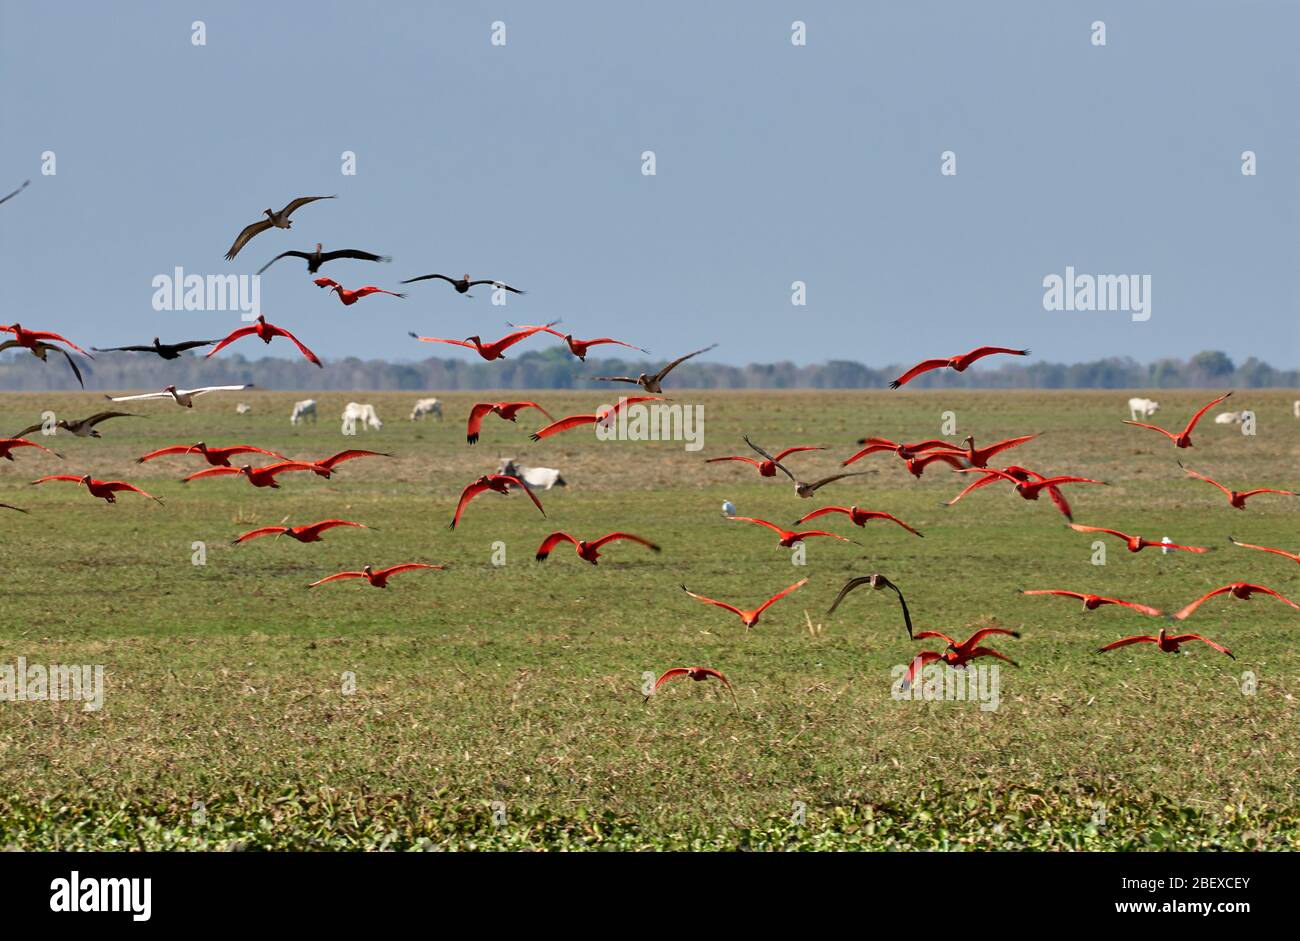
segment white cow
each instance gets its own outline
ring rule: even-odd
[[[362,428],[368,427],[378,430],[382,429],[382,423],[375,412],[374,405],[349,402],[342,413],[342,427],[343,433],[348,435],[355,434],[358,421]]]
[[[1131,419],[1135,421],[1142,417],[1148,417],[1154,414],[1159,408],[1159,404],[1153,400],[1135,397],[1130,399],[1128,403],[1131,415]]]
[[[567,486],[567,482],[563,478],[557,469],[525,466],[516,464],[512,458],[503,458],[496,473],[517,477],[530,489],[538,488],[548,490],[555,486]]]
[[[246,403],[239,403],[236,407],[237,414],[242,415],[246,415],[251,413],[251,406]]]
[[[1246,412],[1224,412],[1219,414],[1215,418],[1215,423],[1224,425],[1243,422],[1246,416]]]
[[[1294,416],[1298,419],[1300,419],[1300,400],[1295,400],[1293,408],[1294,412]]]
[[[292,425],[296,425],[304,421],[309,417],[314,424],[317,420],[317,405],[316,401],[312,399],[298,401],[294,404],[290,419]]]
[[[441,421],[443,417],[442,410],[442,405],[439,399],[435,397],[417,400],[411,412],[409,417],[411,421],[417,420],[431,414],[435,415]]]

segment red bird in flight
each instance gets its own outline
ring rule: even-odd
[[[1063,476],[1047,477],[1037,480],[1028,480],[1016,475],[990,468],[968,468],[958,471],[965,473],[982,473],[998,479],[1004,479],[1013,483],[1015,491],[1026,500],[1037,500],[1044,489],[1058,488],[1066,483],[1086,483],[1106,485],[1106,482],[1075,476]]]
[[[1069,527],[1076,531],[1086,533],[1101,533],[1111,535],[1125,541],[1129,552],[1137,552],[1147,547],[1154,547],[1202,553],[1208,552],[1208,548],[1204,547],[1187,546],[1150,540],[1143,537],[1129,535],[1116,530],[1098,527],[1086,526],[1070,522]]]
[[[1081,600],[1085,611],[1090,611],[1104,605],[1118,605],[1127,607],[1149,616],[1160,616],[1164,613],[1157,608],[1134,602],[1110,598],[1088,593],[1082,593],[1066,590],[1022,590],[1022,594],[1030,596],[1043,595],[1059,596]]]
[[[758,469],[760,476],[770,478],[775,476],[777,471],[777,464],[789,455],[795,453],[819,450],[826,450],[822,447],[808,446],[797,446],[784,449],[775,454],[772,460],[765,459],[759,460],[743,456],[728,456],[709,459],[705,463],[714,463],[731,461],[748,463]]]
[[[836,506],[828,506],[812,511],[795,521],[795,526],[816,518],[835,513],[839,513],[848,516],[852,523],[863,528],[868,521],[879,519],[890,520],[906,530],[919,537],[924,535],[888,512],[861,509],[855,505],[850,507]]]
[[[1117,648],[1140,643],[1155,643],[1162,652],[1173,653],[1178,652],[1180,645],[1192,641],[1200,641],[1235,660],[1230,650],[1198,634],[1191,633],[1178,635],[1171,635],[1162,627],[1157,636],[1143,635],[1126,637],[1099,648],[1098,653],[1106,652]]]
[[[974,436],[967,436],[963,441],[961,447],[946,446],[953,452],[965,457],[974,468],[985,468],[990,458],[1006,450],[1013,448],[1036,438],[1039,434],[1033,434],[1004,440],[983,448],[975,448]]]
[[[22,437],[14,437],[8,438],[0,437],[0,457],[14,462],[12,452],[15,448],[24,447],[34,447],[52,454],[62,459],[63,455],[35,442]]]
[[[966,466],[959,452],[949,452],[933,451],[928,453],[910,458],[905,461],[907,470],[915,477],[919,479],[927,467],[936,462],[946,463],[951,467],[958,470],[964,469]]]
[[[737,709],[738,705],[733,688],[726,677],[720,672],[711,668],[697,666],[688,668],[682,667],[670,669],[661,675],[656,681],[650,693],[646,697],[644,701],[648,702],[651,696],[655,695],[663,684],[679,678],[687,678],[697,681],[702,681],[712,678],[718,679],[729,692]]]
[[[471,336],[464,340],[428,337],[424,337],[412,332],[409,335],[422,342],[434,342],[455,345],[475,350],[484,360],[489,361],[504,358],[504,351],[514,345],[551,325],[541,326],[530,326],[515,331],[491,343],[483,344],[479,336]]]
[[[663,400],[662,396],[634,396],[632,397],[621,397],[615,405],[593,414],[573,415],[560,419],[530,435],[531,439],[535,441],[585,425],[594,424],[609,425],[617,413],[624,407],[641,402]]]
[[[138,493],[156,502],[163,503],[161,499],[151,495],[139,488],[123,481],[107,481],[95,479],[90,475],[79,476],[73,475],[49,475],[31,482],[35,485],[49,481],[61,481],[74,482],[85,485],[92,496],[103,499],[108,503],[116,503],[115,493],[126,491]]]
[[[1232,597],[1241,600],[1249,600],[1254,593],[1263,593],[1274,597],[1296,609],[1300,610],[1300,606],[1274,590],[1264,586],[1243,582],[1236,582],[1216,589],[1207,593],[1178,611],[1172,617],[1177,620],[1184,620],[1189,616],[1202,604],[1208,600],[1219,595],[1228,594]]]
[[[544,509],[533,492],[518,478],[509,475],[491,474],[481,476],[467,486],[462,493],[449,528],[455,531],[464,510],[471,500],[483,493],[491,491],[504,495],[508,494],[510,485],[521,487],[545,518],[546,515]]]
[[[368,285],[354,290],[345,289],[337,282],[327,277],[319,277],[314,280],[315,284],[322,288],[328,288],[337,294],[341,302],[346,306],[354,304],[362,298],[374,293],[383,293],[400,298],[405,298],[405,294],[388,291],[377,287]]]
[[[900,444],[884,438],[871,437],[858,440],[857,444],[867,446],[842,462],[842,466],[846,466],[870,454],[888,452],[897,454],[903,460],[911,459],[926,451],[938,448],[950,451],[960,451],[960,446],[938,439],[930,439],[913,444]]]
[[[917,364],[889,384],[891,389],[897,389],[917,376],[928,371],[949,367],[957,372],[963,372],[977,360],[991,355],[1000,354],[1023,356],[1029,355],[1030,350],[987,346],[982,346],[962,355],[951,357],[925,360]]]
[[[683,585],[682,589],[693,598],[701,602],[729,610],[740,617],[747,631],[758,622],[763,612],[774,603],[800,588],[809,580],[805,578],[772,596],[756,609],[743,610],[724,602],[714,600],[692,592]]]
[[[1021,482],[1031,483],[1035,481],[1046,481],[1044,475],[1020,466],[1012,465],[1002,469],[1002,474]],[[995,474],[990,473],[971,484],[951,500],[945,502],[943,506],[951,506],[973,491],[1003,479]],[[1073,520],[1071,506],[1057,487],[1049,485],[1045,488],[1052,502],[1069,521]]]
[[[230,466],[230,457],[247,453],[260,453],[276,459],[284,460],[283,455],[253,446],[234,446],[223,448],[210,448],[202,441],[191,446],[179,445],[165,447],[148,453],[136,459],[136,463],[143,463],[165,455],[198,453],[212,466]]]
[[[801,542],[810,537],[823,536],[847,542],[853,542],[843,537],[826,531],[818,530],[794,531],[786,530],[766,520],[740,516],[731,516],[728,521],[741,521],[754,523],[768,528],[778,534],[780,547],[792,548],[795,543]]]
[[[618,345],[649,354],[647,350],[619,340],[607,337],[584,340],[575,339],[571,334],[562,334],[548,325],[541,329],[546,332],[564,340],[569,349],[580,361],[584,362],[590,347],[598,345]]]
[[[548,535],[538,549],[535,557],[538,562],[545,561],[549,555],[560,543],[567,542],[572,543],[579,557],[595,566],[600,555],[600,549],[612,542],[619,540],[628,540],[642,545],[655,552],[661,551],[659,546],[641,537],[625,532],[613,532],[593,541],[579,540],[564,531],[555,531]]]
[[[1270,493],[1283,495],[1300,496],[1300,493],[1286,490],[1267,488],[1261,488],[1245,491],[1231,490],[1216,481],[1185,466],[1180,461],[1179,464],[1190,477],[1209,483],[1220,490],[1226,495],[1231,506],[1242,510],[1246,509],[1246,502],[1248,498],[1260,494]]]
[[[947,641],[948,647],[942,652],[927,650],[919,652],[913,660],[903,681],[903,689],[909,688],[920,670],[930,662],[941,661],[952,667],[959,667],[978,657],[989,656],[1008,662],[1013,666],[1019,666],[1015,661],[991,648],[978,646],[979,641],[988,636],[995,635],[1005,635],[1017,638],[1021,637],[1018,632],[1000,628],[983,628],[976,631],[964,641],[960,643],[944,633],[936,631],[922,631],[915,634],[914,639],[938,638]]]
[[[1229,541],[1238,546],[1274,554],[1290,559],[1295,562],[1300,563],[1300,554],[1289,552],[1281,549],[1252,544],[1241,542],[1230,536],[1228,536]]]
[[[57,333],[24,329],[18,322],[8,325],[0,325],[0,331],[14,334],[15,339],[9,342],[35,352],[40,345],[55,342],[62,343],[79,353],[93,359],[94,357],[71,341]]]
[[[1177,448],[1192,448],[1191,433],[1206,411],[1223,401],[1233,393],[1230,391],[1206,404],[1194,414],[1182,431],[1176,434],[1157,426],[1129,420],[1123,420],[1124,423],[1157,431],[1169,438]]]
[[[285,535],[302,543],[321,541],[321,534],[326,530],[342,526],[369,528],[363,524],[337,519],[329,519],[314,523],[289,527],[280,525],[264,527],[247,532],[235,539],[232,544],[238,544],[267,535]]]
[[[422,569],[430,569],[443,570],[446,566],[421,563],[404,563],[381,569],[376,569],[371,565],[365,565],[361,571],[347,571],[334,574],[321,579],[306,586],[312,588],[327,583],[339,580],[357,578],[366,578],[372,586],[379,588],[386,588],[388,581],[393,575],[408,571]]]
[[[352,449],[339,452],[318,462],[299,462],[307,463],[316,474],[327,479],[331,477],[332,472],[337,465],[345,461],[370,456],[377,456],[392,457],[391,453],[381,452],[359,449]]]
[[[482,403],[473,404],[469,415],[467,427],[467,442],[472,445],[479,440],[483,419],[490,414],[495,414],[510,422],[517,422],[517,413],[526,408],[536,408],[550,420],[554,420],[552,415],[534,401],[522,401],[508,402]]]
[[[254,335],[269,345],[273,338],[280,336],[287,338],[297,347],[307,360],[322,368],[323,365],[316,355],[296,338],[292,333],[266,321],[264,316],[259,314],[254,324],[235,330],[215,345],[205,358],[210,358],[217,352],[242,337]]]
[[[205,469],[190,475],[182,480],[183,484],[198,479],[218,476],[245,475],[254,487],[278,489],[279,485],[274,478],[280,473],[315,470],[314,465],[303,462],[285,460],[259,468],[246,464],[239,468],[224,466],[218,466]]]

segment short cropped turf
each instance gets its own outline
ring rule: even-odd
[[[546,421],[526,410],[517,426],[489,416],[477,446],[465,444],[465,418],[472,401],[533,397],[559,418],[610,402],[603,392],[446,394],[444,420],[407,421],[416,393],[318,394],[320,423],[290,427],[291,393],[209,396],[191,410],[148,402],[101,426],[102,440],[35,436],[67,459],[24,448],[0,468],[0,500],[31,512],[0,511],[0,664],[103,664],[104,707],[88,712],[77,702],[0,702],[0,845],[25,849],[1300,849],[1299,611],[1271,598],[1210,600],[1183,625],[1232,648],[1236,661],[1197,643],[1172,656],[1145,644],[1097,655],[1099,645],[1166,623],[1114,606],[1086,613],[1076,601],[1020,595],[1019,588],[1071,588],[1177,609],[1209,589],[1244,579],[1300,600],[1300,565],[1229,545],[1228,536],[1300,552],[1300,497],[1260,496],[1239,512],[1210,486],[1185,477],[1178,460],[1231,486],[1299,488],[1300,429],[1289,392],[1239,390],[1224,407],[1256,411],[1256,435],[1206,419],[1185,451],[1155,433],[1124,425],[1128,392],[670,392],[675,401],[704,407],[704,449],[669,441],[598,441],[588,427],[534,444],[526,435]],[[786,478],[763,479],[747,464],[705,464],[706,457],[748,454],[742,434],[771,449],[808,444],[828,448],[789,458],[805,478],[831,474],[868,434],[909,441],[941,435],[945,414],[980,444],[1032,432],[1042,436],[994,461],[1108,481],[1067,488],[1078,521],[1213,548],[1208,554],[1129,552],[1112,540],[1099,566],[1091,537],[1071,531],[1047,498],[1029,503],[998,484],[943,507],[971,478],[937,465],[915,480],[892,455],[874,455],[854,465],[866,472],[798,500]],[[961,636],[982,625],[1021,632],[986,642],[1021,665],[1002,665],[998,709],[971,702],[896,700],[894,669],[938,641],[909,641],[892,595],[860,589],[829,618],[826,610],[847,577],[883,572],[904,591],[918,627]],[[154,447],[202,440],[318,459],[350,446],[394,454],[342,464],[332,479],[292,473],[273,491],[234,478],[179,482],[207,464],[193,456],[134,462]],[[888,510],[920,530],[922,539],[881,521],[859,530],[841,516],[815,522],[858,543],[810,539],[802,566],[763,528],[723,518],[722,502],[783,525],[825,503]],[[559,469],[568,485],[540,493],[545,518],[521,494],[480,496],[454,533],[447,529],[460,489],[504,458]],[[50,411],[77,418],[107,405],[98,394],[4,394],[0,428],[10,433]],[[556,528],[586,539],[623,529],[661,544],[662,553],[616,542],[593,567],[562,545],[544,564],[533,560],[539,542]],[[331,530],[316,544],[267,537],[234,547],[234,536],[259,526],[334,517],[371,526]],[[110,507],[71,483],[28,484],[56,472],[129,480],[163,499],[161,505],[129,493]],[[402,573],[383,591],[356,580],[305,588],[331,572],[412,561],[446,564],[446,570]],[[716,682],[673,682],[645,703],[642,675],[694,664],[718,668],[732,680],[739,709]],[[746,633],[737,617],[689,598],[680,586],[748,608],[805,576],[809,580]],[[1156,423],[1178,427],[1213,391],[1160,392]],[[348,400],[374,403],[385,427],[344,437],[337,417]]]

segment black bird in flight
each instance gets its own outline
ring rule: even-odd
[[[391,256],[383,256],[354,249],[346,249],[322,252],[322,243],[317,243],[314,252],[304,252],[293,250],[284,252],[274,258],[260,269],[256,274],[261,275],[278,260],[285,257],[298,257],[306,260],[308,264],[308,273],[313,274],[317,273],[322,265],[327,262],[339,259],[354,259],[375,262],[391,262]]]
[[[151,345],[137,345],[112,348],[92,348],[97,352],[120,351],[154,353],[158,355],[165,360],[173,360],[179,358],[182,353],[188,350],[213,344],[216,340],[194,341],[189,341],[173,344],[162,344],[159,338],[155,336]]]

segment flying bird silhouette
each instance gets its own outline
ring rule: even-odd
[[[317,200],[337,198],[334,196],[298,197],[277,212],[269,208],[263,210],[267,218],[247,225],[238,235],[225,256],[226,260],[232,260],[253,237],[272,227],[288,229],[293,225],[290,219],[291,214],[304,205]]]

